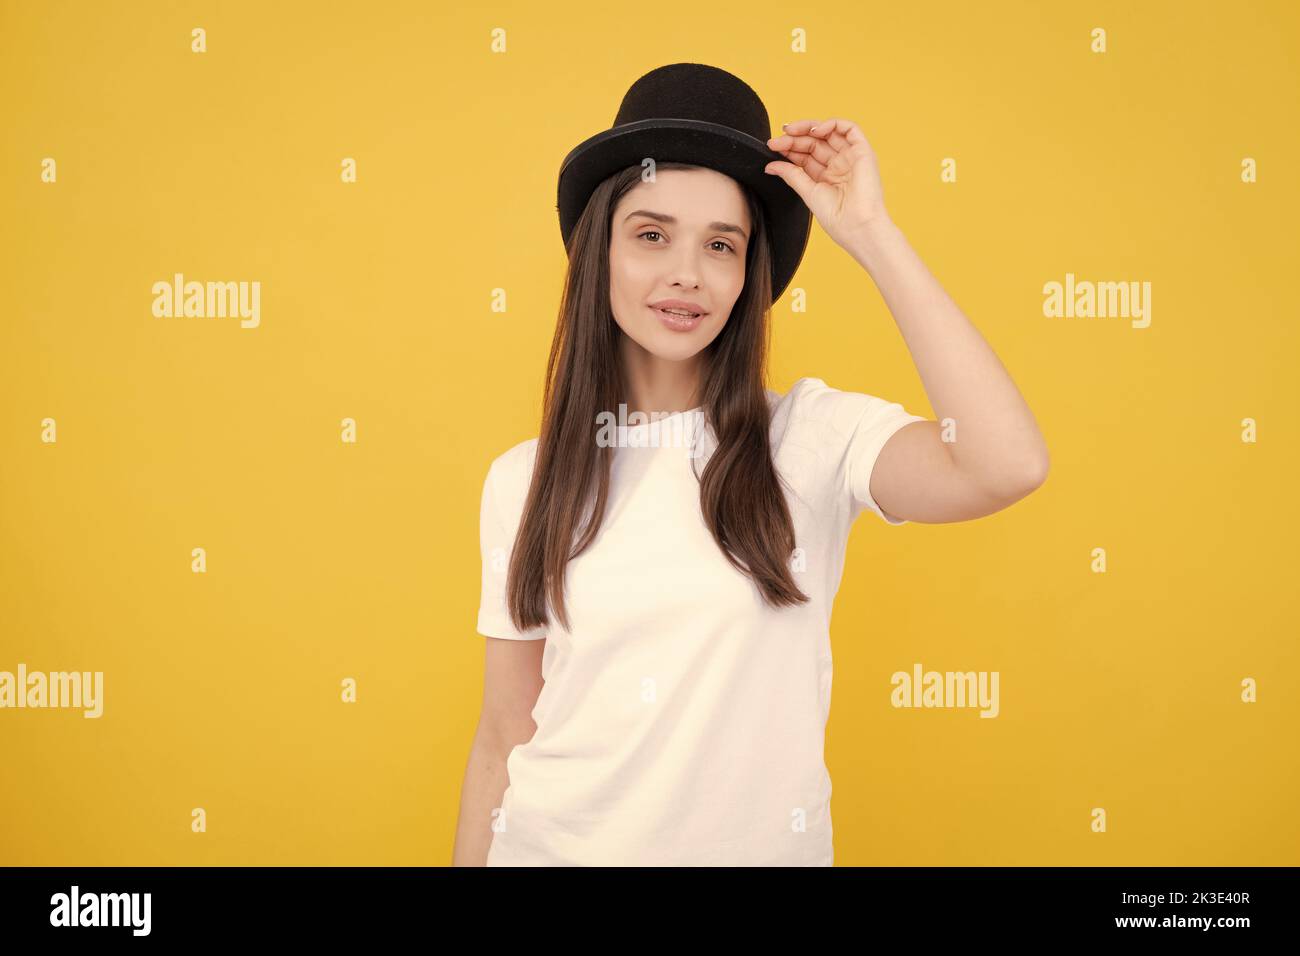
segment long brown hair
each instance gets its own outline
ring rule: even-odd
[[[570,627],[563,596],[566,564],[589,546],[599,529],[607,502],[614,449],[594,441],[598,414],[627,401],[617,325],[610,305],[609,252],[612,217],[618,201],[640,180],[640,165],[617,172],[596,187],[571,235],[567,248],[569,265],[547,368],[541,427],[533,473],[508,571],[507,592],[510,617],[520,631],[548,625],[547,600],[566,630]],[[730,564],[755,580],[765,602],[776,607],[802,604],[810,599],[795,585],[789,565],[795,545],[793,523],[772,462],[769,440],[770,412],[764,383],[770,339],[771,258],[762,205],[751,190],[740,184],[750,211],[752,237],[747,249],[744,286],[724,327],[702,354],[703,412],[718,441],[699,480],[701,511],[710,532]],[[661,162],[656,169],[694,169],[690,164]],[[576,543],[574,534],[584,514],[590,514]]]

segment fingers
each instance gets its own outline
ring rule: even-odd
[[[783,128],[786,134],[800,151],[817,153],[816,143],[825,143],[835,152],[857,145],[865,145],[869,147],[869,143],[857,124],[848,119],[837,118],[824,120],[806,120],[785,124]],[[825,164],[829,160],[824,155],[817,158]],[[785,137],[776,137],[779,141]]]
[[[786,182],[806,204],[810,203],[812,194],[816,184],[812,178],[801,168],[786,162],[773,161],[764,170],[770,174],[778,176]]]
[[[767,145],[775,151],[780,152],[790,161],[805,166],[809,157],[814,160],[817,166],[824,168],[832,161],[837,147],[807,133],[807,129],[817,124],[816,120],[805,120],[794,123],[785,124],[786,133],[768,140]]]
[[[869,146],[867,139],[855,122],[842,118],[824,120],[817,124],[808,131],[808,135],[830,142],[837,150],[862,145]]]
[[[800,161],[795,157],[807,157],[816,161],[819,165],[826,166],[833,160],[836,150],[824,142],[811,137],[800,137],[782,136],[768,140],[768,147],[783,154],[792,162]]]
[[[819,121],[815,120],[802,120],[797,122],[783,124],[783,130],[792,135],[805,135],[810,127],[817,125]]]
[[[813,154],[792,150],[786,151],[778,150],[791,163],[800,168],[814,180],[820,182],[825,172],[830,159],[829,156],[825,163],[821,161]]]

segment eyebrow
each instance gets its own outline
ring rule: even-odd
[[[642,216],[670,225],[678,224],[676,217],[670,215],[648,210],[637,210],[628,214],[624,221],[637,216]],[[747,236],[742,228],[736,225],[720,221],[715,221],[708,224],[707,229],[712,231],[729,232],[736,233],[747,241]]]

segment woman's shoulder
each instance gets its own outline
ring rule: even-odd
[[[489,475],[496,475],[498,480],[504,481],[521,479],[526,482],[530,475],[535,462],[539,437],[533,437],[517,443],[495,457],[491,462],[489,468]]]
[[[496,456],[489,464],[484,482],[483,495],[485,514],[494,513],[517,521],[523,505],[531,479],[538,439],[534,437],[516,444]]]
[[[853,394],[832,387],[819,377],[805,376],[796,380],[783,395],[769,389],[768,394],[774,417],[785,418],[791,421],[822,421],[833,416],[847,397]]]
[[[776,397],[775,408],[786,408],[802,420],[811,420],[827,424],[838,424],[851,423],[862,416],[865,411],[879,403],[889,404],[888,400],[869,393],[838,388],[829,384],[820,377],[806,376],[797,380],[784,395]]]
[[[815,376],[804,376],[796,380],[783,395],[778,395],[769,389],[769,395],[777,395],[777,401],[783,403],[806,405],[833,395],[851,395],[860,393],[849,392],[832,386],[822,378]]]
[[[780,437],[808,447],[825,446],[835,453],[860,436],[893,431],[902,425],[924,418],[910,412],[898,402],[865,392],[836,388],[819,377],[807,376],[797,380],[784,395],[778,397],[774,403],[773,422],[774,438]]]

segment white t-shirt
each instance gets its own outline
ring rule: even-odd
[[[824,762],[824,732],[831,701],[832,667],[829,625],[851,524],[866,509],[893,526],[907,523],[882,511],[868,493],[872,468],[883,445],[899,428],[924,418],[873,395],[836,390],[817,378],[802,378],[783,397],[770,390],[772,461],[784,480],[798,547],[791,558],[793,578],[810,602],[777,610],[764,603],[754,582],[730,565],[704,525],[694,468],[701,473],[717,439],[697,408],[651,424],[624,426],[616,431],[630,447],[616,446],[607,511],[596,539],[567,568],[566,600],[572,631],[557,624],[520,633],[509,620],[505,597],[507,571],[539,440],[521,442],[494,460],[485,479],[481,507],[482,588],[477,631],[495,638],[546,639],[542,662],[544,685],[532,714],[538,732],[508,755],[508,781],[486,865],[681,865],[832,865],[833,855],[829,774]],[[681,444],[673,419],[701,436],[692,460],[690,430]]]

